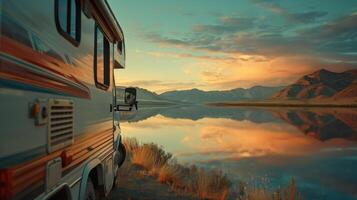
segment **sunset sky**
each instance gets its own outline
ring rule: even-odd
[[[240,87],[246,88],[256,85],[272,86],[281,85],[286,85],[293,82],[302,75],[321,68],[339,71],[357,67],[357,0],[298,0],[194,0],[153,0],[149,1],[127,0],[108,0],[111,7],[122,27],[126,38],[127,65],[125,70],[116,71],[117,85],[134,86],[142,87],[159,93],[170,90],[176,90],[196,88],[204,90],[225,90]]]

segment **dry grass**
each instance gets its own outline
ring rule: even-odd
[[[160,168],[157,172],[158,176],[158,181],[163,183],[167,183],[171,185],[176,185],[176,187],[179,187],[183,185],[182,180],[182,178],[184,175],[182,168],[182,166],[178,165],[174,165],[166,164]]]
[[[242,187],[241,185],[238,190],[239,194],[237,199],[240,200],[300,200],[302,199],[300,194],[297,190],[295,179],[292,179],[290,183],[285,187],[273,192],[268,191],[267,189],[247,187],[246,187],[244,183]]]
[[[301,200],[299,193],[297,192],[295,180],[292,180],[290,184],[286,187],[273,192],[261,187],[247,187],[245,183],[239,184],[239,187],[230,193],[230,188],[231,184],[226,175],[219,170],[207,170],[193,166],[184,166],[177,163],[170,153],[166,153],[162,148],[157,145],[152,143],[146,144],[141,144],[134,138],[124,138],[123,142],[127,150],[127,159],[123,166],[124,168],[137,167],[143,171],[139,172],[144,175],[148,175],[154,177],[160,182],[169,185],[177,194],[191,194],[191,196],[201,199],[212,200],[223,200],[230,196],[230,199],[245,200]]]
[[[201,199],[221,200],[226,199],[229,191],[230,183],[228,179],[221,171],[215,170],[208,171],[194,166],[187,167],[179,164],[173,159],[171,154],[166,152],[157,145],[152,143],[148,144],[139,144],[136,139],[130,138],[126,138],[122,141],[126,147],[131,164],[135,166],[139,166],[145,170],[147,174],[156,177],[159,182],[170,185],[172,189],[178,193],[186,194],[189,193]]]
[[[230,186],[230,182],[226,176],[222,172],[218,170],[206,170],[195,167],[196,166],[187,167],[174,163],[164,165],[159,171],[158,176],[158,181],[171,185],[175,190],[182,193],[186,193],[188,192],[194,194],[201,199],[218,199],[222,200],[227,198]]]
[[[222,200],[227,198],[229,192],[230,182],[226,176],[220,171],[214,170],[210,171],[206,171],[201,169],[198,171],[197,186],[196,184],[198,196],[203,199],[220,199]]]
[[[143,167],[149,171],[153,169],[160,168],[167,163],[168,160],[171,159],[172,155],[164,151],[159,147],[155,144],[150,143],[152,144],[144,144],[139,146],[135,149],[133,149],[132,154],[131,160],[133,164],[141,165]]]
[[[138,148],[139,147],[139,143],[138,143],[137,139],[128,137],[123,138],[123,141],[122,141],[125,146],[126,150],[129,154],[130,156],[130,152],[133,152],[133,150]]]

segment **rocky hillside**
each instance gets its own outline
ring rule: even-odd
[[[308,75],[306,75],[301,78],[296,82],[286,87],[277,93],[272,96],[273,99],[303,99],[334,98],[342,99],[347,98],[353,98],[357,97],[357,70],[351,70],[340,73],[333,72],[323,69],[320,70]]]

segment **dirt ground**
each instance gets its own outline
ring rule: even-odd
[[[178,195],[173,191],[171,189],[168,185],[160,183],[150,176],[146,175],[139,169],[132,168],[128,169],[122,167],[119,171],[119,177],[117,178],[116,185],[109,197],[109,199],[114,200],[189,200],[194,199],[191,197]]]

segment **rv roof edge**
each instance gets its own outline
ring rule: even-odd
[[[101,27],[106,34],[111,43],[112,42],[115,43],[119,41],[123,41],[124,36],[121,28],[115,17],[112,12],[106,0],[90,0],[89,2],[92,6],[91,5],[92,10],[92,14],[94,18]]]

